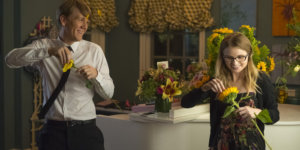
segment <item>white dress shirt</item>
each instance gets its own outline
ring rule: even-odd
[[[98,70],[98,74],[96,78],[90,80],[94,87],[90,89],[86,87],[86,83],[87,79],[80,74],[76,72],[76,69],[72,68],[68,79],[64,87],[51,107],[45,117],[46,119],[59,120],[87,120],[96,118],[96,112],[93,100],[94,92],[95,90],[99,95],[105,99],[109,99],[112,97],[114,90],[114,85],[109,73],[108,65],[104,54],[100,46],[88,41],[82,40],[72,44],[74,65],[78,68],[84,65],[90,65]],[[43,92],[44,105],[58,84],[63,72],[62,71],[63,66],[57,57],[48,55],[48,48],[58,46],[68,46],[59,39],[41,39],[33,42],[33,43],[21,48],[17,48],[8,53],[5,59],[7,64],[11,68],[17,68],[30,65],[38,68],[42,76]]]

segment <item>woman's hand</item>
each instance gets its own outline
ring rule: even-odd
[[[78,68],[76,72],[78,72],[86,78],[89,79],[96,78],[98,74],[98,71],[93,67],[89,65],[83,65],[85,66],[80,66],[82,67]]]
[[[214,79],[213,79],[208,82],[201,87],[201,90],[205,92],[209,90],[211,90],[216,93],[221,93],[224,89],[225,91],[225,89],[224,85],[222,81],[216,78]]]
[[[241,116],[243,119],[250,118],[250,117],[252,118],[256,118],[255,114],[257,115],[263,110],[255,108],[254,108],[247,106],[243,106],[245,107],[240,107],[237,111]]]

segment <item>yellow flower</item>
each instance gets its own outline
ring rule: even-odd
[[[220,101],[224,101],[225,98],[231,94],[234,93],[238,94],[239,92],[237,88],[238,87],[230,87],[226,89],[220,94],[219,94],[218,98]]]
[[[169,102],[172,102],[173,101],[173,97],[179,95],[181,95],[182,91],[177,87],[178,82],[176,81],[172,82],[169,77],[166,82],[166,85],[161,85],[162,90],[163,88],[163,93],[162,98],[164,99],[168,98],[169,100]]]
[[[65,64],[63,68],[63,72],[65,72],[71,68],[72,66],[73,68],[74,62],[71,58],[70,62]]]
[[[138,88],[135,94],[137,96],[141,94],[142,92],[142,86],[140,81],[138,79]]]
[[[225,27],[226,28],[222,28],[213,30],[214,33],[220,33],[224,34],[229,33],[233,33],[233,30]]]
[[[242,25],[241,28],[247,28],[249,32],[252,32],[252,28],[248,25]]]
[[[300,69],[300,65],[298,65],[294,68],[294,72],[298,72]]]
[[[86,17],[87,21],[89,18],[89,13]]]
[[[266,57],[269,59],[270,63],[269,69],[268,70],[269,72],[273,71],[275,67],[274,58],[272,57],[268,57],[270,56]]]
[[[257,64],[257,68],[262,71],[266,72],[267,71],[266,68],[266,63],[262,61],[261,61]]]
[[[213,33],[210,37],[209,41],[212,42],[213,42],[214,39],[218,36],[220,35],[217,33]]]

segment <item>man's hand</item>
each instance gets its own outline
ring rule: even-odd
[[[89,65],[83,65],[85,66],[80,66],[82,67],[78,68],[76,72],[78,72],[86,78],[89,79],[96,78],[98,74],[98,71],[93,67]]]
[[[72,58],[72,55],[70,51],[67,47],[63,46],[62,47],[58,47],[50,48],[49,47],[48,52],[50,56],[54,56],[58,58],[63,66],[65,64],[68,63],[69,63]]]

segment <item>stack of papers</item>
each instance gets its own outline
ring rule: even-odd
[[[198,105],[192,108],[182,108],[181,106],[177,106],[172,108],[169,113],[150,112],[144,113],[131,113],[129,116],[130,120],[144,122],[157,122],[170,123],[174,123],[172,124],[188,121],[193,120],[204,114],[205,114],[209,113],[209,104],[200,104],[202,105]]]

